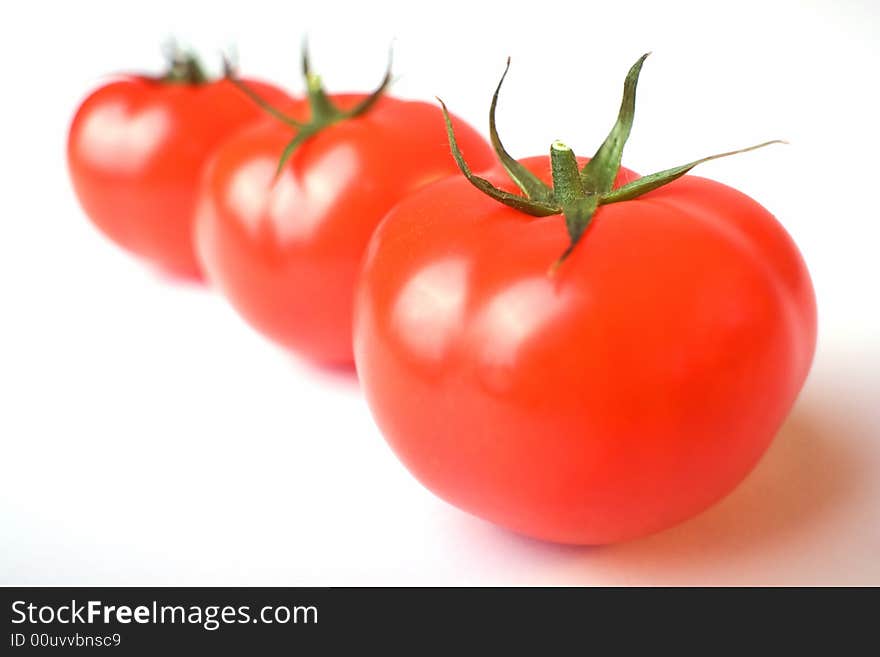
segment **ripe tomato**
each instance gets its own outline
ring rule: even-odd
[[[318,128],[303,126],[298,133],[314,130],[291,154],[279,171],[278,159],[298,130],[280,121],[262,123],[231,138],[218,151],[206,175],[197,225],[198,248],[206,273],[247,321],[274,341],[315,361],[344,364],[352,362],[351,334],[353,290],[363,252],[375,226],[396,202],[428,182],[455,173],[438,108],[425,102],[399,100],[382,94],[383,86],[371,96],[349,94],[325,96],[312,79],[312,120],[325,123]],[[492,155],[489,145],[471,127],[457,121],[463,144],[475,161],[489,163]],[[369,99],[373,106],[358,116],[324,120],[315,117],[326,103],[342,113]]]
[[[68,163],[74,189],[86,214],[111,239],[128,250],[152,262],[173,275],[197,279],[201,277],[192,242],[192,228],[198,183],[205,163],[216,146],[236,130],[264,116],[227,78],[205,81],[196,62],[190,58],[173,64],[184,70],[162,78],[127,76],[103,85],[84,100],[73,119],[68,138]],[[264,95],[283,107],[292,103],[284,93],[268,84],[250,82]]]
[[[666,528],[699,512],[729,492],[755,465],[788,413],[809,371],[816,339],[816,308],[809,275],[793,241],[769,212],[744,194],[717,182],[691,175],[676,179],[635,199],[600,205],[579,242],[559,216],[531,217],[480,192],[465,177],[447,178],[408,197],[388,214],[372,237],[356,297],[354,339],[357,371],[372,412],[394,451],[419,480],[442,498],[476,515],[533,537],[566,543],[601,544],[632,538]],[[612,165],[600,198],[651,180]],[[545,184],[551,182],[551,158],[525,158],[520,164]],[[497,192],[517,192],[501,165],[481,174]],[[572,243],[577,245],[553,272],[547,269]],[[575,173],[588,162],[580,158]]]

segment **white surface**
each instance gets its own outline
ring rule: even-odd
[[[880,5],[869,0],[805,2],[665,3],[538,3],[540,15],[516,15],[512,3],[349,3],[242,3],[6,3],[0,10],[0,51],[4,65],[0,167],[3,210],[0,239],[0,584],[208,584],[699,583],[880,584],[880,257],[880,215],[876,193],[880,139],[877,73],[880,68]],[[483,130],[490,93],[509,53],[514,63],[498,111],[505,142],[517,156],[542,152],[558,137],[586,155],[600,142],[615,116],[623,74],[641,52],[654,50],[643,71],[636,124],[624,163],[642,173],[779,136],[793,144],[706,165],[699,172],[744,190],[776,213],[800,245],[814,278],[820,309],[820,345],[813,373],[792,417],[757,470],[730,498],[698,518],[649,539],[603,548],[563,548],[520,538],[463,514],[433,497],[410,477],[383,442],[350,375],[316,370],[281,353],[245,326],[217,295],[164,281],[110,245],[91,228],[73,199],[63,159],[67,124],[78,101],[105,72],[159,67],[158,44],[172,33],[209,55],[235,42],[245,71],[299,88],[296,58],[302,29],[311,34],[315,62],[331,88],[369,88],[380,75],[389,39],[395,38],[398,95],[442,98]]]

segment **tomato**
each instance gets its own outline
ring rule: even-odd
[[[792,239],[768,211],[747,196],[720,183],[678,172],[643,178],[619,166],[620,134],[625,142],[631,117],[622,109],[620,122],[596,157],[612,164],[595,197],[585,192],[580,200],[621,198],[661,178],[668,184],[626,201],[600,203],[580,237],[557,215],[530,216],[481,192],[465,177],[448,178],[407,197],[386,216],[371,240],[357,292],[354,335],[357,372],[374,417],[396,454],[423,484],[450,503],[497,524],[540,539],[575,544],[603,544],[637,537],[671,526],[703,510],[732,490],[759,460],[788,413],[808,373],[816,341],[816,308],[810,277]],[[558,193],[564,174],[550,174],[563,147],[554,145],[553,157],[526,158],[518,165]],[[517,204],[526,199],[499,165],[480,174],[495,196]],[[579,158],[574,174],[589,162]]]
[[[351,336],[353,289],[363,252],[375,226],[394,204],[424,184],[456,172],[443,131],[443,121],[439,108],[423,102],[402,100],[383,94],[384,86],[371,96],[360,94],[326,95],[316,87],[312,89],[312,120],[322,125],[297,128],[278,121],[260,124],[231,138],[218,151],[206,174],[197,224],[198,249],[207,275],[251,325],[279,344],[316,362],[343,364],[352,362]],[[456,121],[464,147],[475,160],[488,164],[493,156],[490,146],[471,127]],[[314,117],[327,105],[343,113],[369,100],[373,105],[360,115],[326,120]],[[279,158],[293,137],[311,130],[315,132],[300,142],[277,173]]]
[[[188,59],[190,78],[126,76],[101,86],[84,100],[73,119],[68,138],[68,163],[74,189],[85,212],[98,228],[117,244],[175,276],[199,279],[201,274],[193,246],[192,235],[197,189],[204,165],[212,151],[231,134],[249,123],[263,118],[264,114],[227,79],[205,80],[193,59]],[[284,93],[268,84],[249,82],[263,94],[283,107],[292,103]]]

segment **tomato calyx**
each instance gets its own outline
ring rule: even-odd
[[[329,126],[361,116],[368,112],[385,93],[390,85],[392,78],[392,54],[389,50],[389,58],[385,73],[380,83],[372,92],[350,109],[344,110],[335,105],[325,91],[321,77],[312,71],[307,46],[305,43],[302,50],[302,73],[306,83],[306,92],[311,116],[306,122],[295,119],[278,110],[227,69],[227,77],[254,102],[272,116],[295,129],[297,133],[286,146],[279,159],[276,173],[280,173],[286,162],[297,148],[308,139]]]
[[[182,48],[173,41],[165,45],[164,49],[167,62],[167,68],[165,73],[156,79],[162,83],[175,84],[199,85],[207,83],[210,79],[197,55],[193,52]]]
[[[510,65],[510,57],[493,95],[489,112],[489,129],[492,145],[505,171],[522,193],[516,194],[504,191],[471,171],[458,146],[447,107],[441,99],[437,99],[441,105],[452,155],[463,175],[480,191],[501,203],[531,216],[542,217],[560,214],[564,216],[570,243],[550,269],[551,274],[567,258],[579,242],[600,206],[634,199],[674,181],[698,165],[715,159],[746,152],[784,141],[772,140],[745,148],[713,155],[639,178],[616,189],[614,183],[621,166],[623,149],[630,135],[634,118],[637,85],[643,63],[650,53],[645,53],[630,69],[625,80],[622,100],[616,122],[602,144],[587,164],[580,168],[572,150],[557,139],[550,147],[552,187],[545,183],[507,152],[498,135],[495,118],[498,96]]]

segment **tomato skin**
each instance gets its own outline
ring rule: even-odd
[[[205,177],[197,227],[198,250],[208,276],[250,324],[284,347],[321,363],[352,364],[351,334],[353,290],[363,252],[376,225],[396,202],[426,183],[458,172],[448,147],[441,111],[433,105],[385,96],[364,116],[331,125],[305,141],[293,154],[275,179],[279,156],[294,135],[292,128],[278,121],[265,122],[233,137],[219,149]],[[456,119],[463,149],[476,161],[488,166],[494,156],[488,143],[471,127]],[[351,107],[364,95],[330,95],[334,103],[343,108]]]
[[[228,80],[222,79],[202,84],[167,83],[154,79],[132,76],[115,80],[99,88],[86,98],[76,112],[69,131],[67,150],[69,170],[75,192],[86,214],[101,231],[120,246],[153,263],[170,274],[186,278],[201,279],[201,273],[193,248],[192,235],[196,194],[203,167],[217,145],[246,124],[265,117],[264,113]],[[289,107],[293,101],[279,89],[261,82],[249,81],[249,85],[280,107]]]
[[[759,460],[787,415],[808,373],[816,341],[816,307],[809,275],[794,243],[772,215],[750,198],[717,182],[689,175],[636,200],[601,207],[577,248],[551,278],[547,270],[569,243],[562,217],[533,218],[494,202],[461,178],[441,181],[407,198],[386,216],[372,238],[356,297],[354,338],[357,373],[373,414],[391,446],[414,476],[440,497],[473,514],[531,537],[570,544],[605,544],[649,534],[689,518],[729,493]],[[548,157],[523,160],[543,180],[550,182]],[[500,187],[515,191],[498,167],[483,175]],[[635,176],[623,170],[618,185]]]

